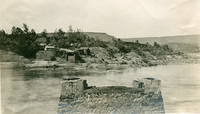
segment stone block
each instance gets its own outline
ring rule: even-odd
[[[161,80],[158,80],[154,78],[142,78],[144,79],[134,80],[133,83],[133,87],[136,88],[143,88],[145,92],[160,92],[161,90]]]
[[[76,96],[78,96],[82,94],[83,94],[83,90],[86,89],[87,85],[86,86],[86,81],[78,78],[66,78],[68,79],[63,79],[63,81],[61,83],[61,88],[62,86],[61,91],[61,99],[70,98],[70,99]]]
[[[138,88],[139,84],[139,81],[135,80],[131,83],[133,84],[133,88]]]

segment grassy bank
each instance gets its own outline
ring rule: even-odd
[[[32,63],[31,60],[28,59],[22,56],[19,56],[18,54],[8,51],[9,52],[2,50],[0,50],[0,64],[1,68],[25,68],[26,66],[26,64],[28,64]]]

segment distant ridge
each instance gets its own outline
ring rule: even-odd
[[[154,44],[152,43],[157,42],[159,44],[164,44],[177,42],[175,43],[184,43],[195,44],[199,44],[200,42],[200,35],[181,35],[179,36],[173,36],[157,37],[151,37],[135,38],[121,38],[122,41],[129,42],[135,42],[137,40],[141,43],[146,43],[148,42],[150,44]]]
[[[109,42],[107,41],[112,41],[112,39],[117,39],[113,36],[109,35],[105,33],[95,32],[84,32],[84,34],[90,37],[92,37],[96,39],[98,38],[99,39],[103,41]]]
[[[154,44],[152,43],[157,42],[159,44],[176,43],[181,43],[196,44],[200,45],[200,36],[199,34],[197,35],[186,35],[172,36],[156,37],[149,37],[133,38],[120,38],[122,41],[127,42],[136,42],[134,41],[138,40],[140,44],[141,43],[146,44],[148,42],[150,44]],[[98,38],[100,40],[108,42],[108,41],[112,41],[112,39],[119,39],[111,35],[106,34],[108,33],[98,32],[82,32],[86,35],[90,37],[92,37],[96,39]],[[48,38],[49,37],[53,37],[53,33],[47,33]],[[40,34],[41,33],[37,34],[40,35]],[[64,35],[67,36],[67,34]]]
[[[199,52],[200,50],[199,46],[196,44],[182,43],[165,43],[174,50],[182,52],[187,52],[185,53],[189,52],[192,53]]]

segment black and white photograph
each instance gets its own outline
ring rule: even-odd
[[[200,8],[200,0],[56,0],[0,0],[0,53],[1,105],[1,114],[137,114],[188,113],[200,113]]]

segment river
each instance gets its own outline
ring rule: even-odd
[[[153,67],[149,67],[138,69],[113,70],[105,71],[95,71],[62,69],[51,69],[47,70],[39,69],[32,70],[14,69],[0,69],[1,81],[1,106],[2,114],[56,114],[58,105],[61,88],[61,80],[66,77],[78,77],[84,79],[86,79],[89,86],[127,86],[131,87],[134,79],[146,77],[151,77],[156,78],[161,80],[162,88],[162,93],[164,101],[165,113],[200,113],[200,64],[189,64],[187,65],[170,65]]]

